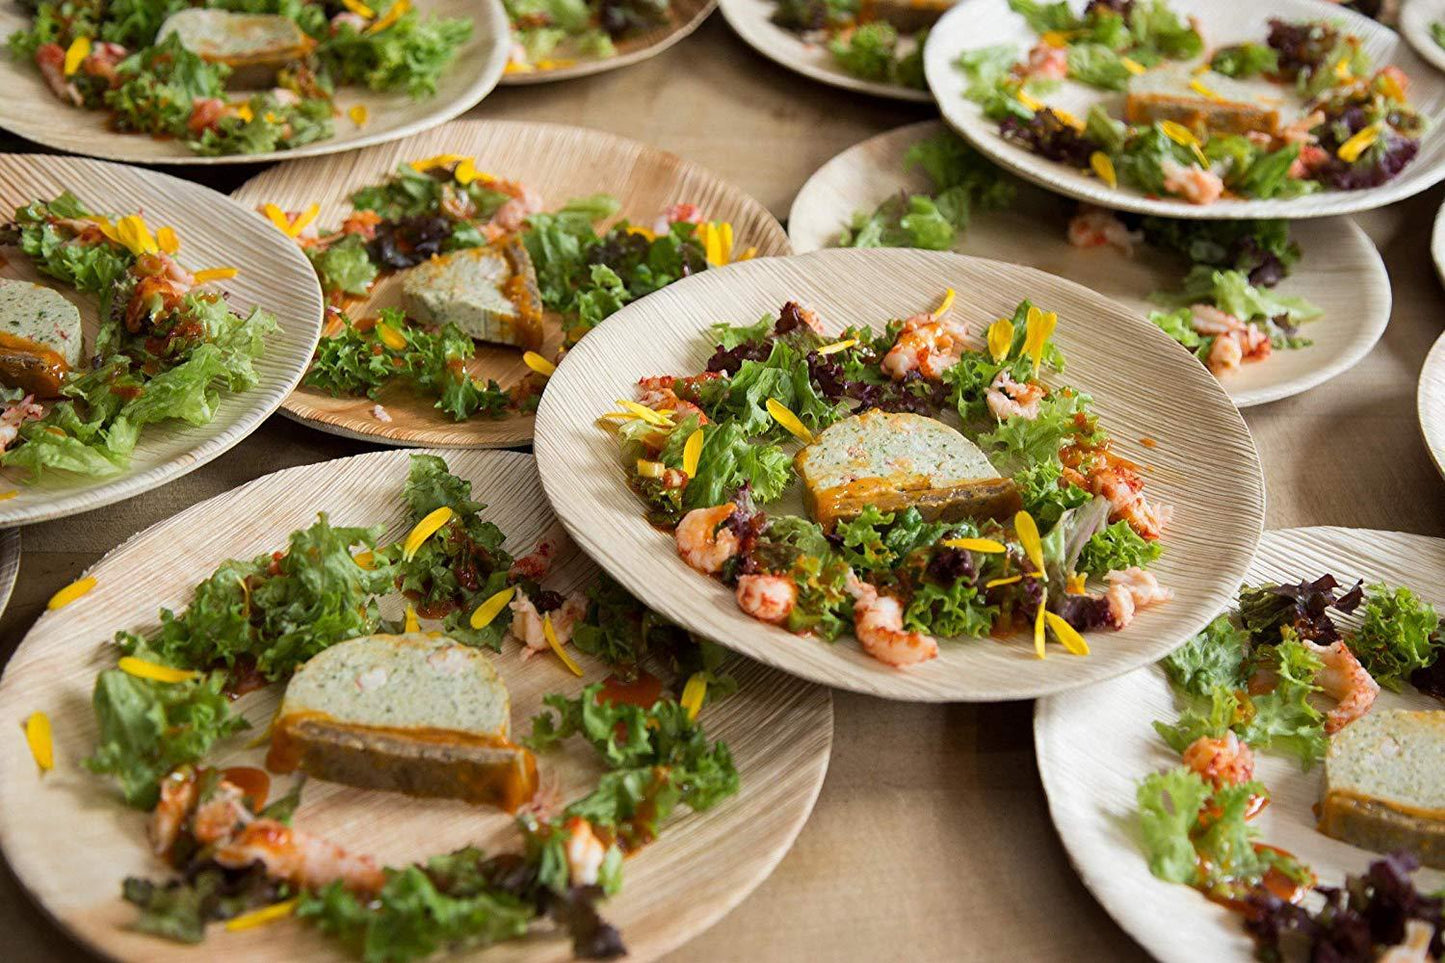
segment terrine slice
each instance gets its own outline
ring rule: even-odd
[[[31,282],[0,279],[0,384],[43,398],[58,397],[67,372],[80,365],[83,343],[80,313],[74,304],[54,289]]]
[[[1149,124],[1160,121],[1174,121],[1203,137],[1208,132],[1239,135],[1255,132],[1274,135],[1280,126],[1279,105],[1262,102],[1256,89],[1249,84],[1210,71],[1198,76],[1184,66],[1170,66],[1152,70],[1130,78],[1125,106],[1125,119],[1134,124]]]
[[[1321,833],[1376,852],[1387,853],[1402,849],[1414,853],[1424,865],[1445,869],[1445,711],[1378,710],[1352,723],[1332,737],[1325,763],[1325,785],[1320,817]]]
[[[163,23],[157,35],[161,39],[174,32],[182,46],[209,62],[222,63],[232,68],[229,85],[242,88],[271,86],[280,67],[305,57],[315,44],[291,18],[272,14],[248,14],[194,7],[173,14]]]
[[[421,322],[439,325],[451,323],[475,339],[533,350],[541,349],[544,337],[541,298],[533,264],[521,239],[514,235],[488,245],[444,253],[403,272],[403,306],[410,316]]]
[[[290,680],[273,732],[267,767],[278,772],[301,770],[320,779],[420,796],[456,798],[513,810],[532,797],[536,783],[536,764],[530,752],[510,742],[510,704],[508,691],[485,653],[443,636],[413,634],[366,636],[330,647],[304,664]]]

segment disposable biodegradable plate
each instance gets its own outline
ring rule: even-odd
[[[1431,28],[1434,23],[1445,23],[1445,0],[1408,0],[1402,8],[1399,19],[1400,31],[1418,54],[1439,70],[1445,70],[1445,51],[1435,40]]]
[[[1136,828],[1135,786],[1145,775],[1179,764],[1179,758],[1157,736],[1150,723],[1178,717],[1174,697],[1162,669],[1152,665],[1094,687],[1039,701],[1035,716],[1035,741],[1040,771],[1057,831],[1084,883],[1120,925],[1151,954],[1165,963],[1254,960],[1252,942],[1243,929],[1242,917],[1188,887],[1163,881],[1150,874]],[[1395,532],[1319,527],[1265,532],[1248,580],[1294,582],[1330,573],[1350,585],[1358,578],[1409,587],[1438,608],[1445,604],[1445,540]],[[1313,868],[1323,886],[1340,886],[1346,874],[1360,874],[1379,855],[1319,834],[1313,807],[1321,798],[1322,766],[1304,772],[1293,757],[1257,751],[1255,777],[1269,789],[1271,802],[1255,820],[1261,841],[1292,852]],[[1407,687],[1401,695],[1382,690],[1374,708],[1439,709],[1440,703]],[[1422,870],[1416,880],[1426,893],[1445,884],[1445,872]]]
[[[967,0],[945,15],[931,33],[925,50],[925,72],[945,119],[979,149],[1005,167],[1049,189],[1107,207],[1184,218],[1219,219],[1257,217],[1311,218],[1373,209],[1416,194],[1445,178],[1445,76],[1425,64],[1395,32],[1364,16],[1340,8],[1330,9],[1314,0],[1276,0],[1267,4],[1238,0],[1168,0],[1173,11],[1196,19],[1208,50],[1232,43],[1265,40],[1268,19],[1295,21],[1329,19],[1360,38],[1373,66],[1396,65],[1408,74],[1410,100],[1430,122],[1416,157],[1402,174],[1381,187],[1351,191],[1329,190],[1288,200],[1225,200],[1201,206],[1174,199],[1152,198],[1130,188],[1110,188],[1098,178],[1003,141],[996,122],[985,118],[979,105],[965,99],[966,77],[954,64],[965,51],[1003,44],[1014,46],[1022,56],[1038,40],[1022,17],[1009,11],[1007,0]],[[1083,118],[1093,103],[1104,103],[1116,117],[1122,114],[1123,94],[1101,91],[1073,81],[1064,81],[1060,89],[1040,99]],[[1071,0],[1071,6],[1083,9],[1084,0]]]
[[[593,331],[558,367],[539,410],[535,449],[548,498],[575,541],[618,581],[667,617],[742,653],[814,681],[886,697],[914,701],[991,701],[1027,698],[1089,684],[1157,659],[1198,631],[1231,597],[1251,558],[1262,525],[1264,492],[1257,455],[1245,424],[1216,381],[1161,331],[1117,304],[1080,286],[1030,268],[950,254],[909,250],[849,250],[749,262],[694,276],[627,307]],[[700,372],[712,351],[707,328],[719,320],[750,323],[793,299],[818,312],[828,333],[856,324],[881,330],[887,321],[933,308],[948,287],[959,293],[952,314],[975,335],[1026,298],[1060,316],[1055,337],[1067,359],[1067,383],[1093,396],[1100,419],[1122,457],[1147,465],[1149,492],[1177,510],[1163,538],[1164,552],[1155,570],[1176,597],[1141,614],[1126,630],[1091,634],[1092,656],[1074,658],[1057,649],[1040,661],[1025,635],[943,643],[939,658],[903,671],[869,657],[847,635],[830,645],[745,616],[728,587],[689,568],[678,556],[672,536],[648,524],[642,502],[629,490],[618,441],[596,421],[620,399],[633,398],[640,377]]]
[[[21,469],[0,469],[0,491],[18,490],[18,494],[0,502],[0,527],[20,525],[94,509],[147,491],[195,469],[235,445],[276,409],[305,372],[319,335],[323,310],[320,289],[309,263],[293,243],[225,197],[209,189],[164,174],[85,159],[42,155],[0,155],[0,220],[9,221],[17,207],[70,190],[93,212],[121,215],[143,212],[150,226],[172,226],[182,243],[176,259],[189,270],[226,266],[238,268],[238,276],[218,283],[237,313],[259,305],[277,317],[280,329],[266,340],[265,353],[255,364],[262,381],[248,392],[222,393],[215,418],[208,425],[192,427],[173,420],[143,427],[128,469],[110,476],[95,477],[48,470],[37,482]],[[81,309],[88,358],[99,323],[97,298],[44,278],[18,249],[1,247],[0,277],[49,283]]]
[[[1427,355],[1422,369],[1417,396],[1418,417],[1427,448],[1438,470],[1445,476],[1445,335],[1441,335]]]
[[[256,163],[343,152],[399,138],[430,128],[470,109],[496,86],[509,56],[510,33],[501,0],[418,0],[417,8],[423,16],[469,19],[473,25],[471,37],[457,52],[432,95],[414,99],[404,91],[380,93],[353,84],[337,88],[335,99],[334,136],[289,150],[257,154],[201,156],[174,140],[112,130],[108,111],[79,109],[56,97],[33,64],[0,51],[0,127],[53,148],[115,160],[153,164],[225,164]],[[23,3],[7,3],[0,7],[0,37],[27,28],[30,18]],[[355,105],[366,108],[366,122],[359,126],[347,116]]]
[[[833,86],[877,96],[921,103],[931,102],[933,98],[929,92],[900,85],[862,79],[846,72],[839,66],[825,45],[806,42],[796,34],[777,25],[771,19],[777,8],[776,0],[718,0],[723,16],[736,33],[755,50],[781,65],[813,79]]]
[[[716,6],[716,0],[673,0],[671,7],[671,19],[668,23],[640,35],[616,42],[617,55],[609,58],[584,58],[545,68],[505,72],[501,80],[501,85],[523,85],[566,80],[620,68],[654,57],[685,38],[699,27]]]
[[[20,530],[13,528],[0,531],[0,614],[3,614],[13,592],[20,566],[21,548]]]
[[[227,558],[246,558],[284,548],[290,531],[309,525],[323,509],[337,525],[387,524],[389,539],[405,536],[408,524],[401,496],[409,465],[405,452],[385,451],[277,472],[200,504],[133,537],[91,569],[97,588],[65,608],[41,616],[0,678],[0,719],[10,736],[0,741],[0,845],[21,883],[46,911],[92,950],[116,960],[184,962],[354,959],[338,944],[296,919],[236,932],[213,924],[203,947],[180,945],[131,930],[135,910],[120,898],[126,876],[166,877],[146,840],[147,814],[126,807],[110,783],[81,768],[97,737],[90,692],[98,671],[115,664],[114,631],[153,629],[158,607],[184,608],[196,584]],[[624,890],[600,908],[621,931],[633,959],[653,959],[675,948],[725,915],[770,873],[801,830],[821,786],[831,746],[832,714],[830,693],[748,660],[734,659],[728,667],[740,683],[737,693],[702,709],[708,737],[726,740],[740,774],[741,791],[701,815],[681,806],[656,840],[626,861]],[[499,810],[451,800],[427,799],[310,780],[295,825],[392,866],[475,845],[492,854],[519,846],[513,817]],[[488,506],[483,515],[507,533],[506,550],[525,554],[545,538],[557,547],[548,586],[564,591],[587,586],[597,578],[596,568],[569,543],[546,506],[531,458],[519,453],[439,451]],[[510,691],[513,733],[525,734],[546,693],[575,693],[608,674],[605,666],[573,651],[585,674],[577,679],[551,654],[525,660],[510,638],[492,659]],[[591,791],[601,770],[590,747],[573,739],[560,750],[538,755],[541,778],[566,803]],[[251,746],[277,710],[281,685],[271,685],[234,703],[254,727],[220,744],[212,754],[215,766],[260,766],[266,747]],[[560,961],[572,959],[571,943],[562,933],[545,933],[456,957],[492,961]],[[56,768],[41,777],[17,728],[35,710],[50,714],[54,733]],[[383,615],[399,618],[403,599],[397,593],[382,602]]]
[[[574,198],[601,192],[616,195],[621,202],[619,216],[647,226],[670,205],[684,202],[698,205],[707,219],[733,223],[736,253],[753,246],[760,257],[788,252],[783,228],[761,204],[698,165],[634,141],[591,130],[548,124],[499,121],[458,121],[405,140],[364,151],[276,167],[245,183],[233,197],[253,210],[270,201],[285,210],[303,210],[313,203],[321,205],[316,223],[329,230],[351,212],[349,196],[359,188],[381,181],[404,162],[443,153],[475,155],[478,168],[537,190],[549,211]],[[378,398],[391,420],[383,423],[372,413],[377,403],[366,398],[336,397],[303,385],[285,401],[284,412],[321,429],[351,437],[402,445],[482,448],[529,444],[534,416],[514,413],[502,419],[474,418],[459,423],[434,407],[434,401],[399,385],[386,388]],[[476,379],[494,379],[506,389],[530,374],[517,348],[479,344],[469,370]],[[370,298],[346,307],[355,319],[400,303],[401,281],[395,275],[377,284]],[[545,354],[550,358],[563,339],[558,318],[548,318]]]
[[[1291,229],[1304,255],[1278,290],[1306,297],[1326,311],[1322,318],[1305,324],[1301,334],[1314,342],[1309,348],[1277,351],[1261,362],[1247,364],[1219,380],[1237,407],[1249,407],[1301,393],[1349,369],[1368,353],[1389,323],[1391,301],[1389,280],[1382,259],[1366,234],[1350,219],[1334,218],[1296,222]],[[1176,289],[1188,265],[1182,259],[1141,244],[1129,257],[1110,247],[1078,248],[1068,242],[1067,225],[1075,204],[1022,183],[1016,202],[1004,210],[973,216],[955,251],[1022,263],[1083,283],[1143,314],[1159,308],[1147,299],[1151,292]],[[848,148],[815,172],[796,197],[788,221],[791,246],[800,253],[836,246],[841,230],[856,211],[870,212],[891,195],[930,191],[928,177],[919,168],[904,169],[904,155],[912,145],[945,129],[941,123],[930,121],[895,129]]]

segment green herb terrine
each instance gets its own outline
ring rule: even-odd
[[[453,324],[474,339],[535,350],[543,346],[543,315],[535,270],[521,238],[513,235],[492,244],[444,253],[407,270],[403,275],[403,305],[408,315],[422,322],[438,325]]]
[[[228,83],[235,87],[265,87],[274,83],[277,70],[288,63],[304,58],[314,44],[295,22],[285,16],[266,14],[246,14],[197,7],[179,11],[165,20],[156,36],[162,39],[174,32],[182,45],[206,61],[225,64],[233,69]]]

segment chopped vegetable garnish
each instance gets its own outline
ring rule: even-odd
[[[43,712],[36,711],[30,714],[26,719],[23,725],[26,741],[33,757],[42,773],[54,768],[54,753],[52,729],[49,717]]]
[[[704,434],[702,429],[698,428],[691,433],[684,444],[683,453],[683,471],[691,478],[696,476],[704,441]]]
[[[582,676],[583,672],[579,665],[567,654],[558,640],[549,613],[543,618],[543,630],[546,640],[553,651],[568,669],[576,676]]]
[[[516,591],[515,587],[510,586],[489,597],[474,610],[470,618],[469,624],[473,629],[481,630],[491,623],[510,602],[514,596]]]
[[[689,720],[695,720],[699,714],[706,697],[707,685],[707,674],[703,672],[698,672],[691,675],[686,682],[679,702],[686,711]]]
[[[292,898],[233,918],[225,922],[226,931],[241,931],[268,924],[294,914],[299,898]]]
[[[653,479],[662,478],[666,471],[666,465],[662,462],[644,459],[637,459],[636,468],[639,477]]]
[[[545,377],[549,377],[555,373],[557,367],[541,355],[533,351],[528,351],[523,354],[523,361],[531,370]]]
[[[199,676],[199,672],[164,665],[132,656],[125,656],[120,659],[117,667],[127,674],[136,677],[164,683],[178,683],[188,681]]]
[[[775,398],[769,397],[766,402],[766,409],[773,419],[790,433],[806,444],[811,444],[814,439],[812,433],[792,411]]]
[[[403,546],[403,559],[410,562],[425,541],[452,518],[455,512],[449,507],[443,506],[434,510],[417,523],[405,539]]]
[[[49,600],[47,604],[47,609],[52,610],[63,608],[87,594],[95,588],[97,581],[94,576],[85,576],[56,592]]]

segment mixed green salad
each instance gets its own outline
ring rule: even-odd
[[[672,23],[675,15],[669,0],[506,0],[505,6],[513,31],[513,43],[507,68],[508,73],[528,73],[563,68],[583,59],[605,59],[617,56],[616,45]]]
[[[938,309],[888,323],[881,332],[856,327],[828,336],[820,319],[795,301],[752,325],[714,325],[708,340],[714,351],[703,373],[642,379],[638,399],[605,416],[628,460],[630,482],[655,524],[673,530],[679,553],[688,564],[735,587],[740,608],[756,618],[831,640],[851,629],[867,653],[892,666],[916,665],[938,655],[936,636],[977,638],[1018,625],[1029,626],[1040,658],[1050,637],[1075,654],[1088,654],[1081,631],[1127,626],[1138,608],[1166,600],[1170,595],[1145,568],[1158,558],[1170,508],[1145,499],[1142,469],[1115,453],[1087,395],[1070,386],[1044,384],[1042,374],[1063,372],[1065,359],[1052,337],[1058,318],[1027,301],[987,328],[983,349],[971,349],[961,325],[949,319],[952,291]],[[995,468],[1002,477],[949,489],[941,511],[934,482],[861,469],[892,438],[934,439],[878,458],[931,464],[946,452],[976,452],[968,479]],[[811,500],[810,518],[765,510],[794,484],[794,459],[783,445],[803,441],[797,465]],[[804,462],[846,459],[859,480],[832,488],[813,484]],[[945,412],[961,420],[962,436],[940,420]],[[852,511],[830,510],[847,500]]]
[[[1149,775],[1137,786],[1138,824],[1151,871],[1161,879],[1194,886],[1213,899],[1242,913],[1261,960],[1327,959],[1364,963],[1377,959],[1377,947],[1402,942],[1408,920],[1418,919],[1433,926],[1424,943],[1438,956],[1445,933],[1441,899],[1420,895],[1409,878],[1419,861],[1401,852],[1373,864],[1365,875],[1349,880],[1344,890],[1323,887],[1324,907],[1315,909],[1301,900],[1317,884],[1313,872],[1294,855],[1261,842],[1252,820],[1270,801],[1269,788],[1254,778],[1255,752],[1286,753],[1307,769],[1325,757],[1331,736],[1370,713],[1381,687],[1397,691],[1409,684],[1424,694],[1445,700],[1445,627],[1435,609],[1408,588],[1379,584],[1347,586],[1327,573],[1313,580],[1242,587],[1237,606],[1161,663],[1182,711],[1176,719],[1153,724],[1161,739],[1183,758],[1179,767]],[[1349,630],[1338,618],[1353,615],[1358,627]],[[1334,705],[1322,712],[1320,700]]]
[[[846,73],[863,80],[923,91],[927,89],[922,58],[930,24],[947,5],[934,3],[900,4],[878,3],[871,0],[777,0],[776,9],[771,19],[774,24],[826,49],[833,64]]]
[[[1288,198],[1325,190],[1355,190],[1383,185],[1398,175],[1416,156],[1427,122],[1408,102],[1409,79],[1395,66],[1373,69],[1358,37],[1327,21],[1291,22],[1272,18],[1263,43],[1252,41],[1208,48],[1196,22],[1178,17],[1164,0],[1091,0],[1080,15],[1068,2],[1008,1],[1039,36],[1023,60],[1009,44],[966,51],[956,63],[967,79],[966,97],[980,106],[1005,140],[1046,158],[1095,175],[1111,187],[1124,185],[1152,197],[1178,198],[1202,206],[1226,197],[1253,199]],[[1124,120],[1113,117],[1101,100],[1082,119],[1043,101],[1066,81],[1124,95]],[[1301,104],[1295,114],[1284,106],[1285,95]]]
[[[48,201],[38,200],[16,209],[10,222],[0,227],[0,245],[19,250],[39,272],[99,301],[100,328],[85,357],[89,363],[64,372],[56,402],[46,410],[30,396],[12,404],[0,418],[6,442],[0,464],[27,469],[36,479],[49,470],[101,477],[126,470],[142,430],[152,424],[176,420],[196,427],[214,421],[222,394],[246,391],[261,381],[254,363],[263,353],[267,336],[277,331],[277,319],[258,306],[244,315],[233,312],[222,293],[208,286],[237,274],[235,268],[215,267],[191,273],[175,260],[181,241],[169,226],[154,230],[139,216],[95,213],[68,191]]]
[[[494,380],[477,381],[464,366],[477,350],[473,338],[453,324],[425,325],[395,309],[385,309],[375,318],[352,319],[345,310],[371,295],[379,280],[447,253],[520,239],[531,265],[523,279],[530,290],[534,278],[541,311],[560,319],[567,346],[624,305],[681,278],[733,260],[733,230],[727,222],[708,222],[694,204],[674,204],[649,227],[617,219],[619,200],[605,193],[573,199],[554,211],[542,211],[542,199],[524,185],[479,172],[473,157],[441,155],[402,164],[389,179],[351,194],[352,213],[335,230],[303,235],[319,208],[289,213],[267,204],[261,210],[277,227],[297,240],[316,268],[324,293],[339,310],[334,330],[320,342],[305,384],[334,396],[377,397],[383,386],[404,381],[456,421],[477,417],[500,418],[535,409],[543,380],[551,372],[551,359],[526,356],[536,374],[506,390]],[[735,259],[752,257],[750,248]]]
[[[333,136],[336,111],[333,98],[338,87],[353,86],[422,98],[435,93],[439,79],[472,34],[469,19],[422,16],[405,0],[375,10],[360,0],[201,0],[22,0],[32,17],[29,27],[10,35],[10,55],[33,63],[57,98],[76,107],[109,111],[114,129],[176,140],[195,153],[208,156],[263,153],[290,149]],[[293,59],[278,68],[268,90],[232,91],[226,85],[234,70],[222,57],[204,57],[182,45],[178,32],[161,30],[172,15],[198,7],[219,13],[271,16],[300,28]],[[222,23],[217,27],[239,45],[247,38],[245,25]],[[349,110],[349,123],[365,126],[368,112],[360,105]],[[255,58],[239,52],[234,58],[239,64]]]
[[[709,699],[724,697],[737,683],[721,670],[722,652],[652,614],[603,575],[591,585],[575,623],[564,624],[560,613],[572,602],[542,587],[546,550],[516,560],[501,548],[503,535],[471,496],[471,486],[436,456],[414,456],[402,496],[416,525],[403,543],[381,545],[382,527],[336,527],[323,512],[309,528],[292,533],[283,551],[224,563],[196,588],[192,603],[180,614],[162,609],[158,630],[116,635],[116,664],[97,675],[93,700],[99,735],[85,768],[112,779],[128,805],[151,812],[152,842],[177,872],[170,880],[126,879],[122,895],[140,911],[133,925],[142,932],[185,942],[201,942],[211,921],[239,930],[291,915],[315,925],[365,961],[403,961],[520,938],[549,919],[571,935],[577,956],[602,960],[626,953],[619,933],[599,916],[596,904],[621,887],[624,856],[653,840],[680,803],[699,813],[738,791],[739,777],[726,744],[708,739],[696,716]],[[446,611],[502,592],[513,605],[477,605],[465,632],[451,619],[442,630],[458,642],[500,650],[506,637],[523,638],[517,621],[541,613],[558,618],[554,652],[568,664],[567,641],[606,665],[613,675],[574,694],[550,694],[523,743],[542,754],[573,738],[591,743],[604,770],[594,790],[547,815],[537,806],[518,815],[522,850],[488,855],[471,847],[401,867],[380,869],[369,859],[291,825],[301,803],[302,783],[272,802],[257,770],[208,767],[215,748],[248,728],[230,703],[240,693],[287,680],[308,658],[339,642],[379,632],[418,631],[416,610]],[[38,761],[54,765],[47,720],[39,713],[25,727]],[[410,601],[404,628],[380,618],[377,599],[399,589]],[[264,835],[270,848],[246,845]],[[579,865],[579,847],[595,858]]]
[[[1217,375],[1237,370],[1243,362],[1265,359],[1275,350],[1310,346],[1300,327],[1324,313],[1306,299],[1273,291],[1297,263],[1302,254],[1284,220],[1181,220],[1118,214],[1081,204],[1067,225],[1069,243],[1082,247],[1114,247],[1127,257],[1140,243],[1181,256],[1189,265],[1177,288],[1153,292],[1149,298],[1162,308],[1149,314],[1150,320],[1192,351]],[[934,250],[952,250],[975,216],[1008,208],[1016,198],[1020,182],[997,168],[953,132],[944,131],[914,143],[905,155],[904,167],[924,170],[933,188],[929,192],[893,194],[871,212],[857,211],[838,239],[841,247],[913,247]]]

